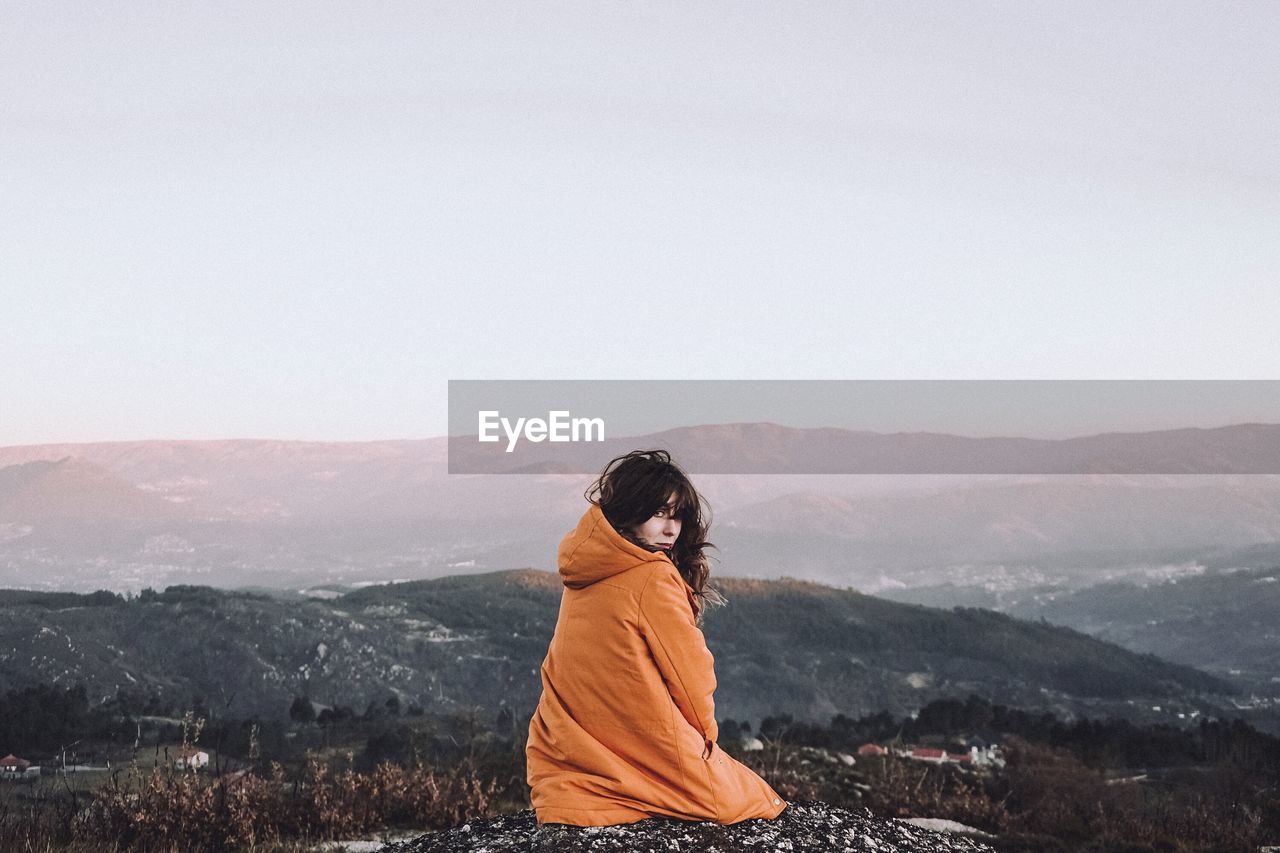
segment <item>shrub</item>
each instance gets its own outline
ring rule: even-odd
[[[75,821],[72,834],[81,839],[110,838],[124,845],[192,850],[220,850],[293,838],[338,839],[393,826],[435,829],[448,828],[486,814],[496,789],[496,782],[482,780],[466,760],[444,771],[415,765],[412,769],[382,762],[370,773],[358,773],[350,765],[337,772],[313,755],[298,780],[287,782],[282,766],[274,761],[266,778],[246,771],[211,779],[199,773],[162,767],[145,778],[134,764],[123,783],[105,786]]]

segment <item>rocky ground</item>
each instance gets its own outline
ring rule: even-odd
[[[657,818],[619,826],[578,828],[559,825],[538,826],[531,810],[475,821],[455,829],[434,833],[384,847],[380,853],[613,853],[773,853],[841,853],[845,851],[875,851],[879,853],[930,853],[934,851],[991,851],[989,846],[973,838],[934,832],[901,821],[876,817],[868,811],[855,812],[814,801],[793,802],[776,820],[750,820],[728,826],[707,822],[691,822]]]

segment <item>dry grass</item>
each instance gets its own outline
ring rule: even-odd
[[[0,828],[6,840],[4,849],[105,851],[152,850],[293,849],[295,843],[363,836],[394,825],[419,829],[446,828],[487,813],[494,783],[483,783],[464,765],[444,772],[421,767],[407,769],[385,763],[366,775],[346,769],[336,773],[314,761],[301,779],[288,782],[278,764],[267,778],[251,775],[211,778],[195,773],[162,769],[147,777],[134,774],[99,791],[86,807],[73,811],[70,801],[59,797],[31,803],[27,809],[0,813]]]
[[[232,850],[279,851],[303,849],[317,841],[350,838],[392,827],[423,829],[447,828],[488,813],[499,784],[483,778],[467,758],[447,769],[429,768],[416,761],[413,768],[384,763],[367,773],[355,772],[351,752],[337,768],[311,754],[304,768],[290,780],[281,764],[272,761],[262,773],[256,772],[257,752],[251,743],[249,768],[215,777],[201,771],[162,766],[147,774],[136,762],[112,775],[111,781],[92,792],[59,796],[43,793],[19,806],[8,800],[0,807],[0,834],[8,849],[26,851],[69,850],[81,853],[104,853],[124,850],[175,851]],[[196,742],[202,722],[184,730],[184,745]]]
[[[383,763],[369,773],[358,773],[349,766],[337,772],[314,757],[300,778],[288,780],[282,767],[273,762],[266,777],[250,773],[209,779],[198,773],[164,769],[147,777],[131,775],[123,784],[109,786],[100,791],[88,808],[75,815],[71,834],[76,839],[111,838],[124,844],[149,849],[213,850],[283,843],[294,839],[313,840],[349,838],[388,827],[446,828],[486,814],[497,785],[481,780],[465,762],[446,771],[418,766],[409,768]]]
[[[1011,737],[1005,742],[1011,764],[999,773],[975,772],[888,756],[859,757],[854,767],[821,759],[826,751],[766,741],[764,750],[744,754],[741,760],[761,774],[787,800],[817,799],[843,807],[866,807],[882,817],[930,817],[950,819],[1000,836],[1000,849],[1027,851],[1069,850],[1188,853],[1249,853],[1280,838],[1280,793],[1249,774],[1220,768],[1177,786],[1154,784],[1109,784],[1101,772],[1087,767],[1066,753]]]

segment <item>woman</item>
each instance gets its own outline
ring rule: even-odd
[[[714,663],[697,622],[705,601],[717,597],[707,586],[706,534],[701,497],[664,450],[636,451],[612,460],[585,496],[592,505],[559,546],[558,565],[564,587],[557,625],[541,673],[543,691],[529,728],[527,777],[538,822],[591,826],[629,823],[655,816],[734,823],[750,818],[775,818],[787,805],[758,775],[719,749],[713,701]]]

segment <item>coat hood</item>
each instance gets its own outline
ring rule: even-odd
[[[565,536],[559,545],[558,558],[559,573],[565,586],[572,589],[580,589],[617,574],[647,563],[661,563],[675,568],[670,558],[663,552],[651,552],[627,540],[612,527],[599,507],[593,504],[585,513],[574,530]],[[693,589],[684,581],[687,594],[693,596]]]

